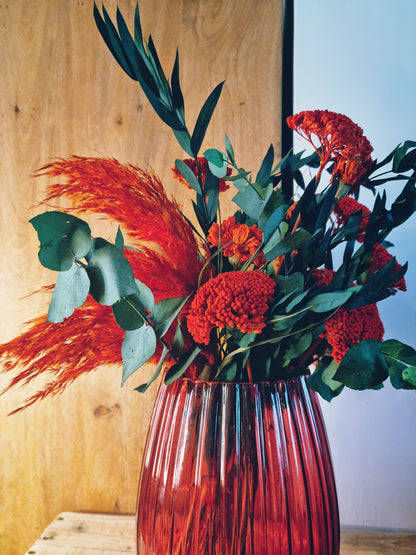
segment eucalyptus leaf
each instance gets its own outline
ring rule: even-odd
[[[402,374],[404,379],[415,387],[416,387],[416,366],[408,366],[408,367],[404,369]]]
[[[49,269],[57,271],[64,271],[69,270],[72,266],[74,259],[80,259],[86,256],[90,249],[91,243],[91,232],[87,223],[80,219],[72,215],[56,211],[49,211],[34,217],[30,221],[37,232],[40,243],[39,258],[42,265]]]
[[[287,234],[283,237],[281,241],[277,243],[274,247],[268,244],[263,250],[266,260],[272,260],[278,256],[288,253],[292,252],[301,248],[308,242],[312,235],[306,230],[301,228],[291,234]]]
[[[272,214],[268,219],[264,227],[264,242],[266,243],[278,228],[282,229],[282,224],[284,223],[288,227],[287,223],[282,221],[285,215],[286,210],[288,205],[281,204]]]
[[[272,144],[271,144],[263,160],[259,171],[256,177],[256,182],[260,183],[262,186],[266,186],[269,182],[274,160],[274,149]]]
[[[376,387],[382,383],[388,376],[388,367],[381,353],[382,343],[376,340],[369,339],[360,342],[350,348],[344,356],[339,366],[334,378],[350,388],[357,390],[362,390]]]
[[[172,357],[176,358],[180,357],[183,351],[185,343],[184,337],[181,326],[180,320],[178,318],[174,337],[172,342],[171,353]]]
[[[311,332],[303,332],[298,336],[294,336],[294,338],[291,342],[289,347],[285,354],[285,358],[289,360],[289,362],[298,357],[302,354],[309,348],[312,343],[313,336]]]
[[[162,337],[170,327],[173,321],[180,311],[189,297],[179,297],[177,298],[173,298],[163,299],[156,304],[151,316],[152,321],[155,325],[155,331],[158,338]]]
[[[117,302],[112,305],[113,315],[118,325],[124,330],[134,330],[139,328],[145,324],[144,309],[139,300],[139,296],[137,295],[130,295],[127,297],[120,298]]]
[[[411,389],[416,385],[414,381],[416,362],[416,352],[412,347],[394,339],[384,341],[381,348],[381,352],[389,368],[390,381],[395,389]]]
[[[156,346],[157,342],[155,333],[153,329],[150,325],[146,324],[137,329],[125,332],[121,350],[122,354],[123,364],[122,380],[121,384],[123,385],[127,379],[153,356],[156,350]]]
[[[213,175],[220,179],[226,177],[227,174],[228,164],[227,160],[224,160],[222,167],[219,167],[212,163],[212,162],[208,161],[208,164],[209,168]]]
[[[136,284],[138,292],[138,296],[140,303],[146,311],[150,314],[153,312],[155,305],[155,301],[153,293],[151,289],[146,285],[142,282],[137,279],[134,280]]]
[[[312,298],[309,306],[311,311],[319,313],[328,312],[333,310],[341,306],[347,302],[347,300],[354,294],[353,287],[345,291],[339,291],[319,294]]]
[[[261,186],[256,187],[256,184],[243,182],[240,185],[238,181],[234,181],[234,184],[238,187],[239,191],[232,199],[235,204],[242,209],[244,213],[255,221],[258,220],[273,192],[273,185],[269,184],[264,190]]]
[[[313,373],[308,379],[308,386],[312,389],[320,394],[322,398],[329,402],[335,397],[340,394],[344,387],[342,383],[334,379],[339,363],[336,363],[331,357],[324,357],[318,364],[315,371]]]
[[[72,315],[75,309],[83,305],[88,295],[90,286],[90,282],[85,268],[79,266],[75,262],[68,271],[59,272],[49,307],[47,319],[48,322],[60,323],[66,318]]]
[[[118,228],[115,240],[115,245],[120,251],[122,254],[124,251],[124,238],[120,228],[119,226]]]
[[[87,256],[88,265],[87,270],[91,284],[90,292],[94,299],[101,304],[106,305],[114,305],[121,297],[127,297],[137,292],[137,286],[134,278],[133,271],[128,261],[116,246],[101,238],[94,238],[91,249]]]
[[[211,148],[204,151],[204,156],[207,160],[210,163],[215,166],[219,169],[221,169],[226,161],[227,161],[227,157],[220,151],[219,150],[214,148]]]
[[[295,291],[302,292],[304,288],[304,275],[300,272],[296,272],[287,276],[279,275],[278,274],[275,278],[277,285],[278,289],[282,291],[286,294],[291,293]]]

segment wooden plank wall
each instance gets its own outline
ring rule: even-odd
[[[92,14],[93,0],[0,0],[0,257],[0,342],[6,342],[22,331],[22,323],[45,312],[48,300],[44,293],[30,294],[54,279],[37,261],[37,240],[28,219],[37,213],[36,204],[41,198],[46,183],[29,175],[48,160],[66,155],[110,156],[158,171],[170,192],[174,190],[170,169],[175,158],[184,156],[171,134],[148,105],[137,84],[130,80],[112,59],[96,29]],[[19,390],[0,397],[0,548],[1,555],[21,555],[60,511],[133,513],[142,451],[156,386],[143,397],[132,389],[147,376],[134,377],[120,390],[120,368],[104,368],[79,380],[62,395],[46,400],[13,417],[5,416],[30,393]],[[223,94],[204,147],[223,147],[226,132],[232,140],[241,166],[256,170],[271,141],[279,147],[281,62],[280,55],[281,0],[141,0],[141,13],[145,36],[151,31],[166,69],[172,67],[176,46],[180,45],[182,82],[187,106],[187,120],[190,128],[203,102],[217,83],[227,78]],[[117,0],[130,25],[133,20],[135,0]],[[106,0],[107,9],[114,17],[116,2]],[[7,377],[0,374],[0,389],[6,385]],[[174,193],[185,200],[184,189]],[[114,226],[105,231],[112,237]]]

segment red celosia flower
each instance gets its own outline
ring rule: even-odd
[[[317,287],[324,287],[328,286],[331,282],[335,273],[335,271],[327,269],[317,269],[313,270],[312,275],[316,283]]]
[[[209,168],[208,164],[208,160],[204,157],[198,157],[198,162],[201,174],[202,182],[205,183],[205,179]],[[189,188],[191,188],[189,185],[175,166],[172,170],[175,179],[176,179],[181,183]],[[198,179],[198,168],[195,159],[186,159],[183,160],[192,170]],[[224,192],[229,189],[229,185],[225,179],[219,179],[219,191]],[[227,175],[231,175],[231,168],[227,168]]]
[[[372,304],[366,306],[350,309],[346,309],[342,307],[330,318],[326,322],[327,341],[333,347],[332,356],[336,362],[341,362],[342,358],[351,347],[363,340],[369,339],[382,340],[384,333],[384,327],[379,315],[378,309],[376,304]]]
[[[262,233],[257,225],[248,226],[244,224],[237,223],[234,216],[228,218],[221,223],[221,236],[220,236],[218,223],[214,223],[211,227],[207,239],[210,246],[223,246],[223,252],[224,256],[229,257],[235,256],[240,264],[244,264],[258,249],[262,243]],[[259,267],[267,263],[263,254],[261,253],[254,259],[254,264]]]
[[[338,227],[345,225],[350,216],[354,213],[361,211],[361,219],[359,227],[359,234],[357,237],[357,241],[362,242],[364,241],[364,236],[365,230],[371,211],[364,205],[356,201],[353,197],[347,196],[337,202],[334,209],[334,212],[337,218]]]
[[[373,162],[371,157],[372,147],[368,140],[363,134],[363,130],[347,116],[326,110],[315,110],[313,111],[303,111],[287,118],[288,126],[308,141],[318,154],[321,160],[319,175],[326,164],[331,161],[335,162],[333,174],[339,177],[346,183],[350,185],[358,185],[362,177],[371,167]]]
[[[271,277],[258,270],[245,272],[235,271],[220,274],[203,285],[198,291],[192,303],[187,320],[188,329],[197,343],[209,344],[211,331],[214,327],[223,328],[227,326],[236,328],[245,333],[261,333],[266,324],[265,316],[273,297],[275,282]]]
[[[170,297],[187,296],[196,289],[199,275],[203,265],[196,240],[190,226],[181,215],[176,202],[168,199],[160,181],[154,174],[145,172],[132,165],[123,165],[115,160],[73,157],[67,160],[60,160],[43,167],[38,174],[64,178],[64,182],[50,185],[45,203],[64,197],[71,199],[77,212],[89,212],[105,214],[119,223],[138,250],[125,250],[125,255],[129,260],[135,276],[153,290],[156,301]],[[43,390],[35,394],[26,402],[27,406],[51,393],[59,392],[80,375],[105,364],[120,364],[123,332],[115,322],[110,307],[104,307],[89,299],[84,306],[76,310],[72,316],[60,324],[46,323],[46,316],[33,320],[31,327],[20,336],[0,347],[0,356],[5,358],[4,370],[10,371],[22,368],[11,381],[9,387],[18,384],[27,384],[40,374],[50,373],[54,379]]]
[[[336,362],[341,362],[342,358],[351,347],[363,340],[369,339],[382,340],[384,333],[384,327],[380,318],[376,303],[356,308],[348,309],[341,307],[325,322],[326,334],[326,338],[328,342],[332,347],[332,356]],[[335,273],[334,271],[326,269],[316,269],[312,274],[318,287],[323,287],[328,286],[331,282]]]
[[[385,247],[380,244],[376,244],[374,247],[371,260],[370,265],[368,272],[368,276],[370,276],[378,270],[387,264],[393,257],[387,250]],[[395,285],[394,287],[399,290],[403,291],[407,291],[406,282],[403,276]],[[401,266],[396,260],[395,268],[395,272],[401,268]]]

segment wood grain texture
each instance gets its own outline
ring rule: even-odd
[[[66,512],[58,516],[43,532],[41,536],[25,555],[98,555],[133,553],[135,549],[135,518],[131,516],[119,516],[100,514],[87,514]],[[416,534],[395,532],[360,530],[342,530],[341,535],[341,542],[340,555],[416,555]]]
[[[184,188],[175,188],[170,169],[176,157],[184,157],[171,132],[156,116],[136,83],[130,80],[115,63],[98,33],[92,15],[93,0],[0,0],[0,250],[2,258],[0,269],[0,343],[11,339],[23,329],[21,324],[47,311],[48,296],[33,292],[56,279],[37,262],[37,240],[28,220],[38,212],[36,204],[42,197],[45,181],[29,177],[39,166],[53,158],[70,155],[109,156],[157,170],[169,191],[184,202],[190,197]],[[157,385],[142,397],[132,389],[147,378],[152,369],[132,379],[120,390],[120,368],[103,368],[73,384],[63,395],[46,400],[14,417],[5,416],[33,391],[16,391],[0,397],[0,551],[2,555],[20,555],[31,545],[50,521],[61,511],[95,511],[113,513],[133,513],[142,451]],[[204,100],[219,81],[226,79],[224,91],[204,147],[223,147],[225,132],[231,137],[241,165],[256,171],[271,141],[278,148],[280,119],[280,0],[207,1],[201,0],[141,0],[141,14],[145,36],[151,31],[164,65],[170,74],[177,44],[181,55],[181,77],[187,105],[187,120],[191,129]],[[113,17],[117,3],[131,26],[136,0],[106,1],[106,6]],[[103,227],[94,220],[93,232],[114,238],[115,226]],[[7,385],[7,377],[0,374],[0,389]]]

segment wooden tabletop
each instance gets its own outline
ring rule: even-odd
[[[41,536],[25,555],[98,555],[135,554],[135,516],[130,516],[64,512],[59,515],[45,530]],[[341,555],[416,555],[416,534],[378,531],[343,530],[341,534]]]

